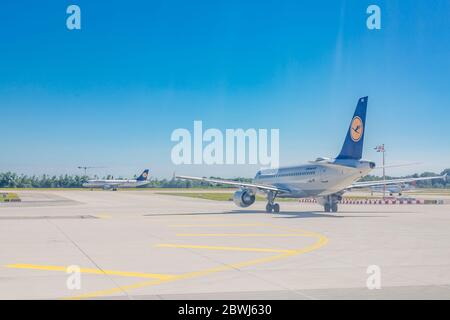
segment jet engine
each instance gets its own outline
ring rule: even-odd
[[[247,207],[251,205],[255,202],[256,198],[254,194],[249,190],[242,189],[244,190],[239,190],[234,193],[233,200],[236,205],[243,208]]]

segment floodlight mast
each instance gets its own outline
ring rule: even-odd
[[[99,168],[105,168],[103,167],[87,166],[78,166],[77,168],[81,170],[82,168],[84,171],[84,176],[87,176],[87,171],[88,169]]]

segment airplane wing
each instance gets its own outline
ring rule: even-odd
[[[175,176],[176,178],[184,180],[200,181],[205,182],[213,183],[230,185],[238,187],[244,187],[253,189],[257,189],[265,191],[273,191],[283,193],[289,193],[290,191],[291,190],[284,189],[269,185],[257,184],[241,182],[228,180],[214,179],[197,177],[183,176]]]
[[[416,181],[432,180],[437,179],[443,179],[445,182],[447,179],[447,174],[440,176],[427,177],[411,178],[404,178],[381,181],[356,182],[349,186],[348,189],[354,188],[373,187],[371,186],[389,185],[393,184],[406,183]]]

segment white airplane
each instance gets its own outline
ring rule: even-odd
[[[362,155],[365,130],[365,122],[368,97],[363,97],[359,99],[340,154],[335,159],[325,158],[318,158],[308,164],[303,165],[262,170],[258,171],[252,183],[244,183],[235,181],[185,176],[176,176],[180,179],[231,185],[241,188],[234,195],[233,199],[235,204],[240,207],[248,207],[254,203],[258,192],[267,195],[266,212],[280,212],[280,205],[274,202],[276,198],[298,198],[313,197],[323,206],[325,212],[338,212],[338,202],[342,199],[342,195],[347,191],[354,188],[367,187],[405,183],[422,180],[441,179],[446,180],[447,175],[431,177],[397,179],[382,181],[356,182],[362,177],[366,175],[376,166],[374,162],[361,159]]]
[[[88,180],[88,182],[81,185],[86,188],[101,188],[105,190],[111,190],[115,191],[119,188],[127,188],[140,187],[149,184],[148,176],[149,170],[145,169],[139,177],[135,179],[104,179]]]
[[[414,186],[410,184],[405,184],[401,183],[403,184],[397,184],[387,185],[384,191],[384,185],[378,186],[372,186],[371,189],[371,193],[384,193],[385,190],[391,196],[392,196],[397,193],[400,196],[402,196],[403,192],[406,192],[414,189]]]

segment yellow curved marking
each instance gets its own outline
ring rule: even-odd
[[[259,223],[239,223],[235,224],[181,224],[169,225],[169,227],[247,227],[264,226],[263,224]]]
[[[159,244],[155,246],[157,247],[170,248],[177,248],[200,249],[212,250],[235,251],[256,252],[260,252],[283,253],[287,253],[292,251],[294,250],[284,249],[261,248],[238,247],[222,246],[215,246],[197,245],[193,245],[171,244]]]
[[[121,271],[107,270],[103,270],[91,268],[80,268],[81,273],[93,274],[104,275],[110,275],[128,277],[144,278],[161,279],[169,279],[175,276],[168,274],[157,274],[149,273],[131,272]],[[59,271],[66,272],[68,267],[66,266],[55,266],[27,264],[11,264],[4,266],[8,268],[23,269],[43,270],[50,271]]]
[[[111,219],[112,217],[111,215],[105,214],[98,214],[95,216],[101,219]]]
[[[216,267],[198,271],[190,272],[183,274],[174,276],[169,279],[161,279],[141,282],[129,285],[114,288],[105,290],[101,290],[72,297],[66,298],[67,299],[79,299],[99,297],[113,294],[125,291],[142,288],[169,282],[193,278],[201,276],[204,276],[223,271],[242,268],[275,261],[298,255],[304,254],[318,249],[328,243],[328,238],[318,233],[312,232],[303,232],[300,236],[311,237],[318,239],[315,243],[304,248],[294,249],[289,252],[252,260],[236,263],[223,265]],[[276,226],[270,225],[270,226],[274,227]]]
[[[184,234],[176,234],[176,236],[181,237],[300,237],[305,236],[304,234],[292,233],[284,233],[280,234],[268,233],[209,233],[211,234],[203,233],[193,233],[191,234],[188,233]]]

